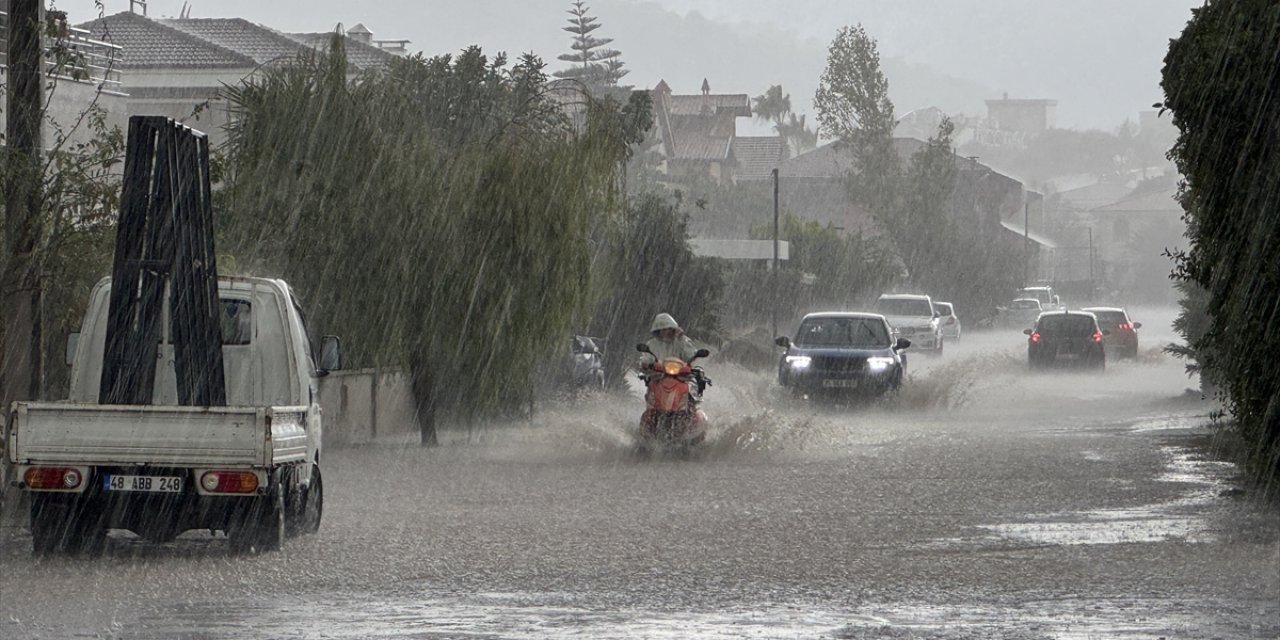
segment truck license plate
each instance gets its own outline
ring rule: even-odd
[[[103,491],[129,491],[178,493],[182,491],[183,478],[166,476],[146,476],[107,474],[103,476]]]

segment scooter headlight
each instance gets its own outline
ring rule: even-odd
[[[668,361],[663,364],[665,374],[671,376],[675,376],[679,374],[682,368],[681,363],[673,361]]]
[[[810,366],[812,360],[811,356],[790,355],[785,357],[786,362],[792,369],[804,369]]]
[[[894,358],[881,356],[868,358],[867,365],[870,372],[877,373],[885,371],[894,364]]]

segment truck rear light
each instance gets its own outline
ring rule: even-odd
[[[78,488],[83,480],[82,474],[76,468],[62,467],[31,467],[24,472],[24,482],[30,488],[35,489],[58,490],[69,490]]]
[[[201,476],[201,486],[205,491],[213,493],[254,493],[258,487],[258,479],[255,473],[248,471],[208,471]]]

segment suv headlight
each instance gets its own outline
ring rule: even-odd
[[[804,369],[810,366],[812,359],[810,356],[794,355],[785,356],[785,362],[794,369]]]
[[[869,371],[875,373],[886,371],[894,362],[894,358],[882,356],[868,358],[867,365]]]

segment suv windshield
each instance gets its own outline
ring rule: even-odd
[[[876,311],[884,315],[897,316],[933,317],[930,301],[922,299],[880,299],[876,305]]]
[[[1052,336],[1077,337],[1084,337],[1091,336],[1096,330],[1096,324],[1093,318],[1081,315],[1054,315],[1041,317],[1037,326],[1037,331],[1043,335]]]
[[[868,318],[811,318],[803,322],[796,335],[795,344],[799,346],[812,347],[887,348],[890,344],[889,334],[886,325],[878,319]]]

